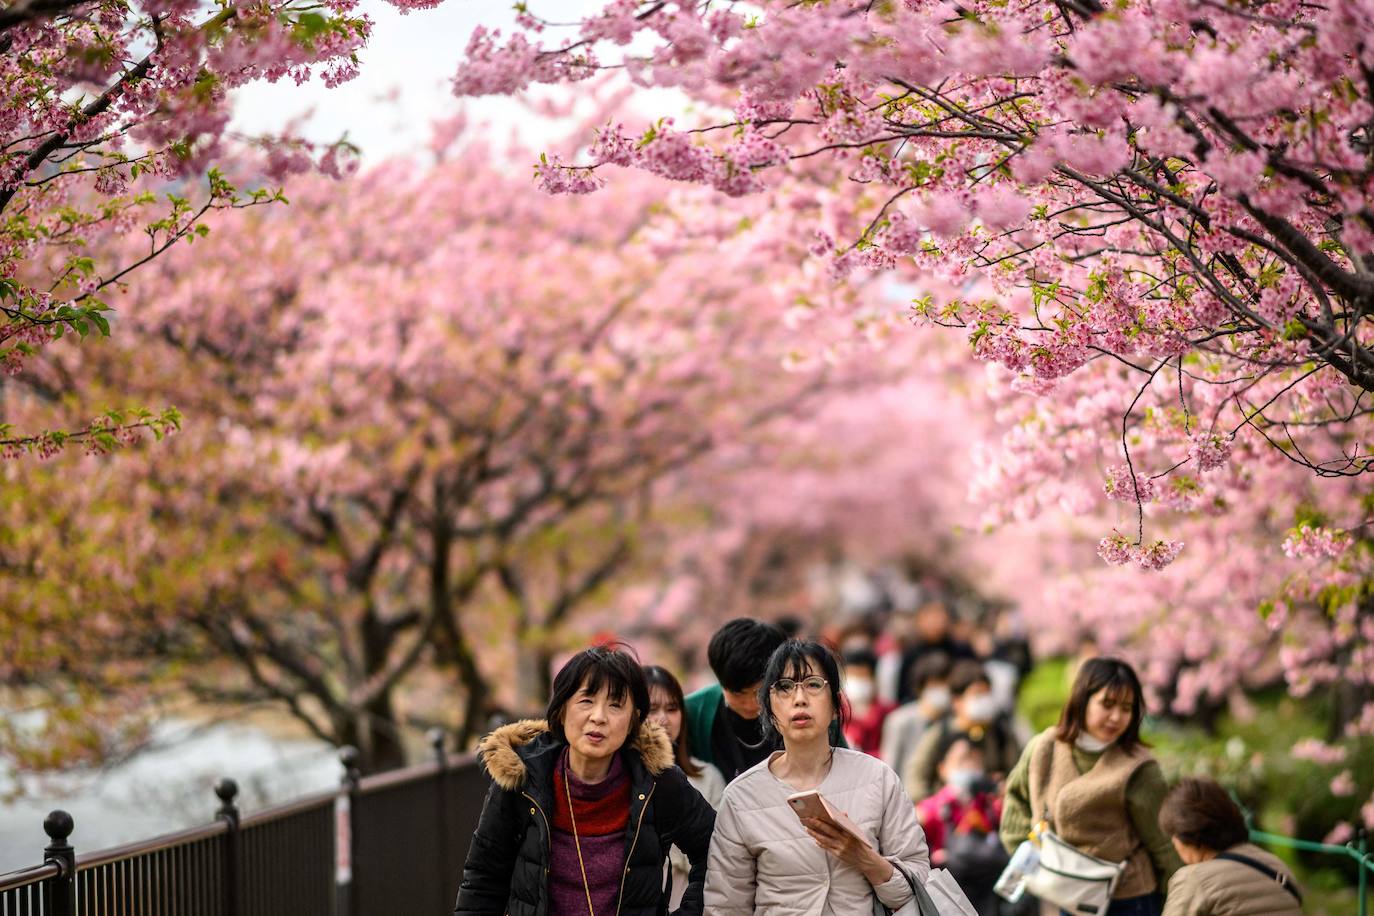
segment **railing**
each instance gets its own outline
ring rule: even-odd
[[[394,916],[440,916],[451,911],[468,845],[480,811],[486,781],[472,755],[446,756],[442,733],[430,733],[436,759],[426,764],[359,779],[356,751],[346,747],[340,755],[346,771],[340,790],[321,793],[241,817],[235,803],[238,789],[233,780],[223,779],[214,786],[220,804],[212,824],[78,857],[68,841],[74,828],[72,817],[54,810],[42,824],[49,839],[41,865],[0,876],[0,916]]]
[[[1370,874],[1374,874],[1374,851],[1369,850],[1367,834],[1362,829],[1356,840],[1342,846],[1298,839],[1251,829],[1250,838],[1253,843],[1277,846],[1296,850],[1351,858],[1357,863],[1358,875],[1358,916],[1368,916],[1368,896]]]

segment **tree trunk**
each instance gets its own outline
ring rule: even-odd
[[[544,645],[521,640],[517,642],[518,654],[516,661],[516,705],[518,711],[533,713],[545,709],[552,692],[552,652]]]
[[[339,725],[340,745],[351,745],[359,751],[359,768],[364,776],[402,767],[407,763],[404,746],[389,693],[359,713],[349,717]]]

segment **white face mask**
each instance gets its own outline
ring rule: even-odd
[[[995,697],[990,694],[981,694],[967,699],[964,703],[964,714],[971,721],[982,723],[991,723],[999,713],[999,706]]]
[[[851,702],[860,705],[866,705],[872,701],[875,693],[875,687],[873,681],[865,679],[855,679],[846,684],[845,692]]]
[[[946,782],[958,793],[963,797],[967,798],[972,795],[975,784],[983,779],[984,774],[981,770],[974,768],[961,768],[950,771],[947,775]]]
[[[951,699],[951,693],[946,685],[928,687],[921,693],[919,703],[934,711],[943,712],[949,708]]]
[[[1085,731],[1081,731],[1074,743],[1079,749],[1089,753],[1099,753],[1104,751],[1115,742],[1109,741],[1103,741],[1092,736]]]

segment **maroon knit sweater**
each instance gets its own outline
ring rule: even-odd
[[[629,815],[630,779],[619,754],[615,755],[606,778],[595,784],[582,783],[567,767],[568,753],[565,749],[554,772],[555,794],[550,871],[548,881],[551,913],[560,916],[578,916],[587,912],[587,892],[589,888],[595,916],[615,916],[625,864],[625,838]],[[572,804],[586,877],[585,887],[574,838],[568,798],[564,786],[565,772],[572,795]]]

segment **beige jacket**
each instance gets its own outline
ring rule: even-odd
[[[794,792],[767,768],[771,758],[740,775],[725,790],[710,848],[705,895],[705,913],[709,916],[847,916],[872,913],[874,893],[893,910],[911,900],[910,885],[895,867],[891,880],[874,888],[858,870],[840,862],[814,843],[785,799]],[[929,850],[912,803],[906,796],[897,775],[878,759],[856,751],[836,748],[832,768],[819,787],[819,792],[860,826],[883,855],[924,884],[929,872]]]
[[[1169,884],[1164,916],[1301,916],[1302,910],[1296,898],[1286,889],[1249,865],[1227,860],[1213,859],[1194,865],[1185,866],[1176,872]],[[1245,843],[1226,850],[1258,861],[1293,881],[1293,874],[1279,858],[1253,844]]]
[[[688,780],[714,809],[719,809],[725,786],[723,776],[715,766],[693,757],[692,761],[699,770],[699,776],[689,776]],[[670,902],[670,911],[677,911],[689,880],[690,863],[685,853],[675,846],[669,852],[669,867],[672,873],[672,890]]]

